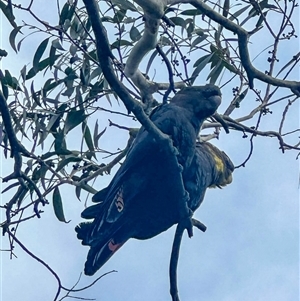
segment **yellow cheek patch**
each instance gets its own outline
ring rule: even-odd
[[[212,153],[214,159],[216,164],[217,171],[223,173],[224,171],[224,165],[222,160],[214,153]]]

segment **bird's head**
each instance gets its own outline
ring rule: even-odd
[[[198,119],[203,119],[207,118],[215,113],[221,102],[221,93],[220,89],[216,86],[211,84],[208,84],[204,86],[198,86],[186,87],[179,91],[173,98],[171,102],[192,112],[196,115]]]

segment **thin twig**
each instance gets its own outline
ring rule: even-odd
[[[79,289],[72,289],[74,288],[70,289],[66,288],[63,286],[61,286],[61,288],[69,292],[77,292],[85,290],[91,287],[92,286],[102,278],[107,275],[118,271],[114,270],[111,270],[113,271],[108,271],[110,272],[105,273],[100,276],[90,284],[89,285]]]
[[[53,301],[56,301],[60,293],[62,287],[60,278],[59,277],[55,271],[46,263],[41,259],[34,254],[20,242],[20,240],[8,229],[7,228],[7,233],[8,233],[10,237],[12,237],[15,242],[30,256],[34,259],[40,263],[54,276],[58,283],[58,287],[57,292]]]
[[[156,49],[163,59],[163,60],[165,63],[168,71],[169,77],[169,86],[163,97],[163,103],[166,103],[169,95],[171,92],[172,90],[175,94],[175,88],[174,83],[173,72],[171,64],[167,57],[158,44],[156,47]]]

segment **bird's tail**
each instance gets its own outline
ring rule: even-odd
[[[98,231],[100,232],[95,231],[95,221],[87,224],[87,222],[79,224],[75,229],[78,239],[82,240],[82,244],[90,246],[84,271],[86,275],[92,275],[105,264],[112,255],[131,237],[127,235],[126,236],[126,232],[122,231],[122,227],[115,228],[112,223],[111,228],[107,223],[105,229],[108,230],[104,232]]]
[[[92,275],[105,264],[112,255],[124,244],[127,240],[120,242],[115,242],[114,238],[110,238],[106,241],[91,247],[88,253],[87,260],[85,264],[85,266],[84,271],[86,275]]]

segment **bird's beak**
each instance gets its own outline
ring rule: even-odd
[[[221,96],[219,95],[214,95],[209,97],[209,101],[212,103],[214,103],[216,108],[219,107],[220,103],[221,105]]]

